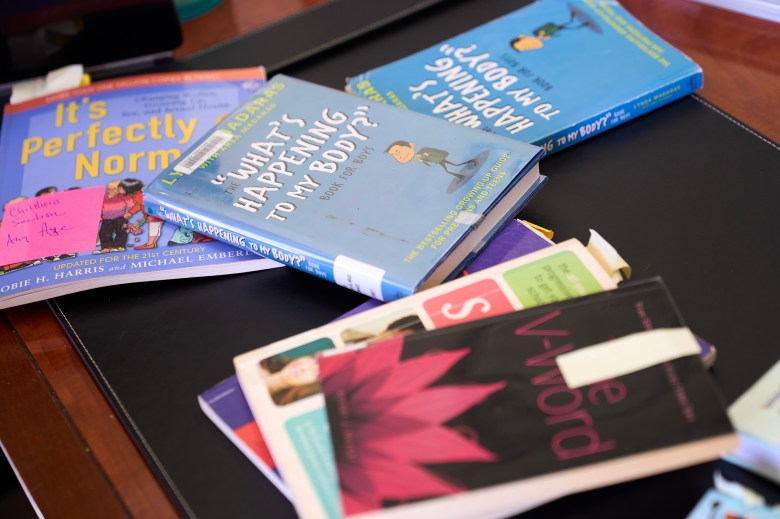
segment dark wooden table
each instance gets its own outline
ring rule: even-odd
[[[41,513],[48,517],[176,517],[175,509],[150,470],[46,304],[36,303],[3,311],[0,326],[0,440]],[[780,138],[780,25],[686,0],[623,0],[623,4],[649,27],[697,61],[704,69],[705,83],[699,95],[777,143]],[[323,0],[225,0],[214,11],[184,24],[184,44],[174,54],[179,58],[299,12]]]

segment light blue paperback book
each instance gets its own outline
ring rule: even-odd
[[[432,117],[373,102],[333,89],[278,74],[240,108],[234,111],[145,189],[144,200],[148,213],[275,260],[385,302],[440,283],[456,275],[506,221],[515,216],[547,179],[539,173],[538,162],[545,152],[537,146],[451,124]]]
[[[476,128],[539,145],[550,154],[693,92],[702,86],[702,70],[696,63],[652,32],[616,2],[588,0],[540,0],[420,52],[349,78],[345,89],[360,96],[435,116],[467,127]]]

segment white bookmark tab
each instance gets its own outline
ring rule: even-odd
[[[574,389],[644,369],[668,361],[686,356],[699,354],[700,348],[694,336],[688,328],[662,328],[633,334],[559,355],[555,360],[568,387]]]
[[[631,267],[619,254],[615,248],[610,244],[598,233],[594,230],[590,228],[590,237],[586,248],[594,257],[605,270],[614,282],[618,283],[624,279],[630,279],[631,273]]]
[[[32,99],[83,85],[85,80],[84,68],[83,65],[69,65],[51,71],[45,76],[17,82],[12,85],[12,94],[9,100],[9,104],[17,104]]]

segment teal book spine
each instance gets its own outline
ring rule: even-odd
[[[536,144],[553,153],[689,94],[702,87],[702,70],[696,63],[648,29],[617,2],[586,0],[540,0],[419,52],[349,78],[345,89],[357,95],[442,118],[451,122]]]
[[[193,145],[179,161],[156,178],[145,190],[145,204],[150,214],[381,300],[391,300],[410,295],[428,284],[435,285],[455,275],[509,218],[513,217],[547,180],[538,170],[538,161],[544,153],[541,148],[502,137],[452,125],[434,118],[363,99],[343,92],[278,74],[252,98]]]

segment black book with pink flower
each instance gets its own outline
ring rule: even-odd
[[[561,496],[714,460],[736,445],[736,436],[726,412],[725,401],[696,353],[696,346],[664,284],[657,279],[629,284],[615,290],[442,329],[389,339],[365,348],[320,358],[320,373],[335,452],[344,515],[418,516],[500,516],[519,512]]]

